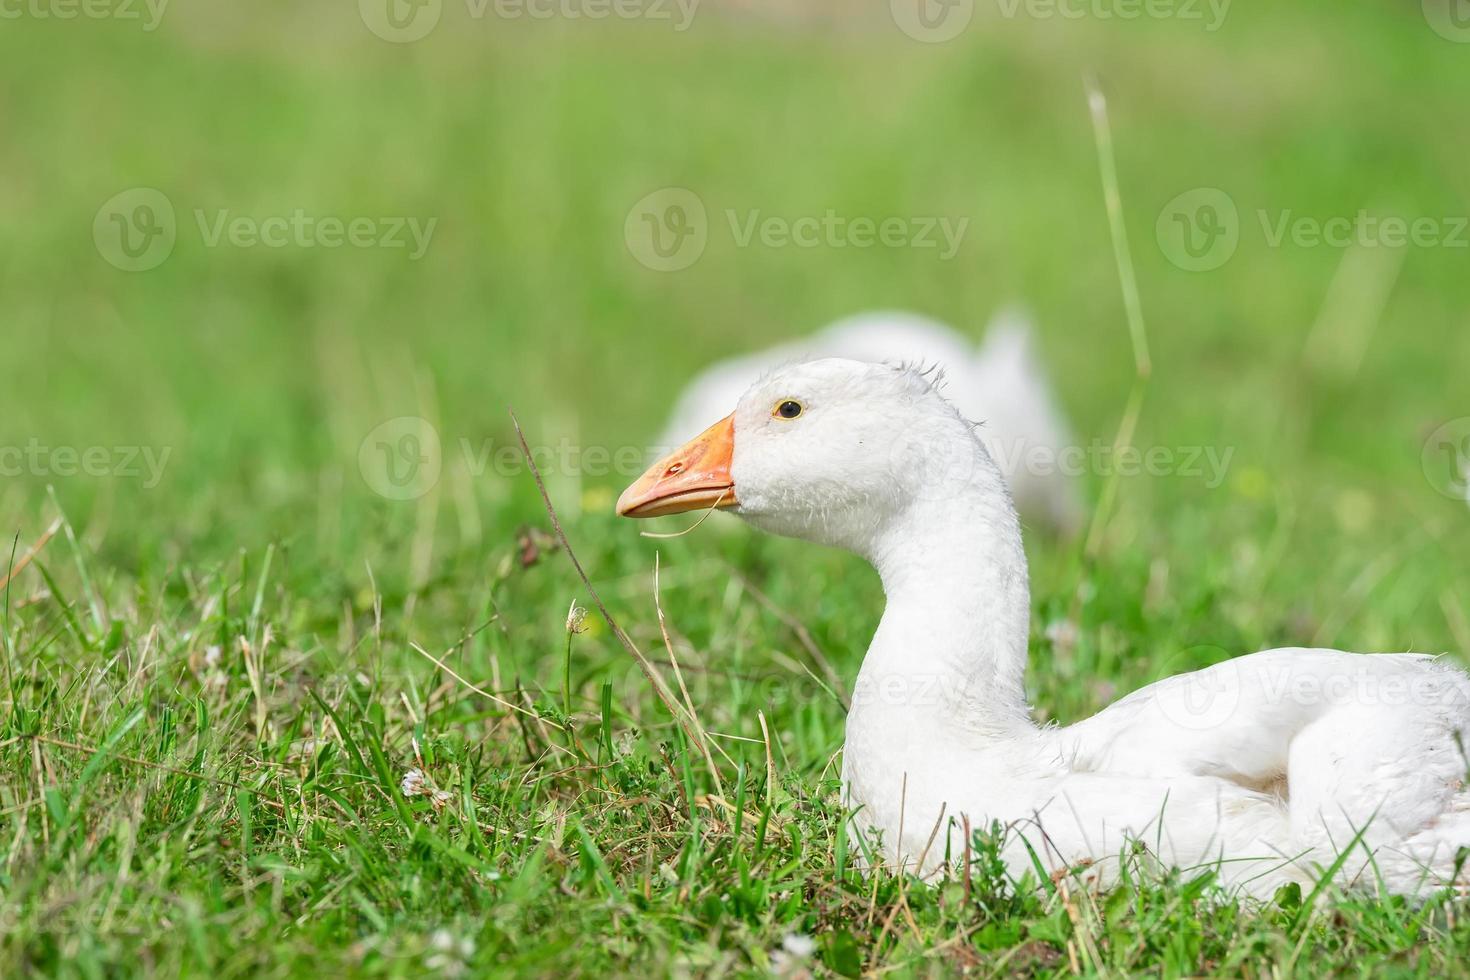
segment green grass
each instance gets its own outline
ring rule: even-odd
[[[513,446],[512,405],[537,445],[640,446],[684,382],[709,359],[778,340],[864,307],[914,307],[975,332],[999,304],[1027,301],[1082,439],[1112,441],[1134,373],[1081,78],[1095,72],[1110,97],[1121,185],[1156,366],[1137,444],[1234,450],[1227,480],[1126,477],[1094,562],[1074,543],[1030,532],[1036,626],[1029,683],[1040,718],[1073,721],[1154,678],[1274,644],[1470,652],[1470,510],[1434,492],[1420,464],[1425,439],[1441,422],[1468,415],[1470,249],[1269,247],[1255,215],[1470,214],[1463,106],[1470,51],[1429,31],[1416,2],[1236,6],[1218,33],[1188,23],[981,19],[960,41],[924,46],[894,31],[882,6],[829,23],[705,8],[687,33],[650,23],[465,21],[455,8],[427,41],[391,46],[366,32],[351,5],[170,6],[156,33],[112,21],[6,20],[0,28],[0,445],[169,450],[162,478],[64,476],[53,466],[0,477],[1,574],[64,516],[67,522],[4,591],[0,714],[0,974],[418,975],[428,970],[541,974],[762,973],[789,934],[812,937],[814,973],[1251,973],[1465,973],[1465,907],[1325,895],[1244,910],[1189,873],[1098,896],[1079,878],[1041,889],[1006,882],[982,833],[971,880],[932,885],[856,874],[841,846],[835,779],[844,712],[828,688],[850,684],[882,605],[876,578],[857,561],[712,521],[693,536],[655,543],[608,513],[624,478],[553,465],[549,483],[572,543],[615,616],[672,681],[653,604],[653,565],[690,701],[718,745],[715,778],[597,614],[568,641],[568,605],[591,605],[524,471],[477,469],[478,453]],[[725,208],[780,214],[968,216],[970,230],[953,262],[921,249],[739,248],[722,226]],[[430,250],[205,247],[193,210],[267,217],[301,209],[315,215],[438,218]],[[635,263],[622,238],[631,204],[665,185],[696,190],[713,216],[709,249],[692,269],[663,275]],[[1240,250],[1222,269],[1188,274],[1168,262],[1153,236],[1164,203],[1201,185],[1226,190],[1243,215]],[[158,269],[125,274],[98,257],[91,226],[102,202],[137,185],[160,189],[180,215],[176,250]],[[416,502],[381,498],[358,467],[361,443],[384,419],[430,418],[444,445],[442,479]],[[402,796],[400,782],[417,767],[445,797]]]

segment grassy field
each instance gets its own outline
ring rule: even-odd
[[[1135,444],[1231,454],[1219,485],[1185,474],[1120,478],[1095,547],[1031,531],[1035,628],[1029,684],[1040,718],[1074,721],[1154,678],[1275,644],[1470,653],[1470,508],[1450,497],[1434,434],[1470,435],[1470,169],[1470,47],[1416,0],[1235,5],[1223,19],[1050,17],[1044,7],[983,2],[958,38],[931,44],[900,32],[885,5],[704,4],[692,20],[501,17],[448,2],[435,29],[413,44],[382,40],[353,5],[203,4],[63,20],[41,0],[0,22],[0,510],[4,697],[0,699],[0,975],[800,974],[1465,973],[1470,932],[1463,905],[1288,894],[1263,910],[1222,901],[1199,872],[1099,896],[1077,880],[1017,889],[982,855],[971,879],[934,886],[854,872],[838,842],[842,702],[883,604],[876,578],[859,562],[715,521],[684,539],[652,541],[610,512],[627,470],[683,384],[710,359],[782,340],[866,307],[913,307],[977,334],[997,306],[1026,302],[1082,441],[1112,442],[1135,374],[1082,80],[1095,74],[1110,100],[1121,190],[1154,361]],[[623,628],[671,675],[654,605],[653,571],[688,695],[719,748],[712,774],[596,612],[569,633],[568,607],[591,604],[513,447],[512,405],[537,449],[572,546]],[[727,216],[797,217],[968,220],[959,248],[745,245]],[[707,248],[689,268],[658,272],[626,231],[634,202],[670,186],[690,190],[707,210]],[[1195,272],[1168,235],[1177,198],[1200,187],[1222,191],[1237,216],[1238,247]],[[1313,240],[1312,228],[1365,212],[1428,223],[1425,241],[1397,248],[1359,222],[1346,247]],[[360,243],[334,246],[331,222],[357,220]],[[1101,466],[1085,480],[1094,507],[1109,481]]]

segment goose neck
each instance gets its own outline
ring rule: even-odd
[[[1029,628],[1029,588],[1027,564],[1016,515],[998,474],[952,495],[916,501],[875,542],[869,557],[880,574],[888,603],[859,678],[859,695],[871,695],[901,713],[906,711],[927,724],[1003,734],[1030,726],[1024,690]]]

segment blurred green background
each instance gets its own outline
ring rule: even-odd
[[[995,309],[1020,301],[1035,312],[1043,354],[1081,441],[1113,441],[1135,373],[1083,82],[1093,76],[1109,100],[1121,194],[1155,364],[1135,442],[1234,450],[1227,480],[1126,477],[1092,562],[1077,542],[1031,534],[1038,625],[1032,684],[1042,716],[1073,720],[1150,677],[1265,645],[1323,643],[1355,649],[1470,650],[1470,507],[1445,495],[1431,434],[1470,415],[1470,129],[1470,15],[1459,0],[1331,0],[1163,7],[1177,16],[1102,17],[1128,1],[1053,7],[979,0],[966,27],[944,42],[904,32],[888,2],[703,1],[681,31],[682,16],[529,18],[456,2],[396,8],[402,17],[439,15],[419,40],[385,40],[381,4],[170,3],[156,22],[142,4],[64,19],[65,0],[26,0],[0,9],[0,447],[144,447],[169,454],[162,478],[67,476],[33,467],[0,478],[0,526],[23,554],[62,509],[76,529],[86,579],[61,552],[47,556],[63,589],[108,609],[134,639],[162,621],[182,690],[202,641],[169,619],[217,586],[247,604],[267,548],[275,548],[266,613],[325,688],[361,668],[378,593],[392,670],[426,673],[408,638],[438,650],[481,621],[489,602],[528,631],[475,642],[463,668],[473,680],[503,668],[544,691],[557,691],[563,615],[579,586],[561,559],[506,577],[544,511],[526,474],[477,473],[461,449],[513,446],[512,405],[538,445],[641,446],[654,435],[678,391],[711,360],[776,344],[863,309],[908,307],[978,336]],[[696,648],[768,668],[765,648],[791,645],[780,622],[726,587],[735,567],[806,623],[849,681],[881,605],[876,581],[848,557],[715,529],[657,547],[671,571],[664,603]],[[609,513],[622,477],[550,473],[573,543],[639,638],[657,643],[648,584],[655,546]],[[726,220],[739,216],[945,217],[969,222],[957,255],[910,247],[741,247]],[[315,219],[410,218],[434,229],[421,258],[404,248],[209,243],[219,212],[256,222],[300,212]],[[428,418],[442,440],[442,479],[415,501],[385,500],[359,462],[370,432],[401,415]],[[708,210],[708,247],[688,269],[651,270],[625,232],[636,203],[670,186],[692,191]],[[1171,202],[1201,187],[1221,190],[1238,212],[1239,247],[1215,269],[1189,272],[1170,258]],[[1433,221],[1438,243],[1398,247],[1270,241],[1279,221],[1352,218],[1362,212]],[[771,709],[787,741],[781,767],[817,779],[841,740],[840,712],[825,701]],[[159,191],[174,213],[175,245],[152,269],[120,269],[113,217],[137,218],[138,187]],[[714,679],[697,682],[717,728],[759,738],[747,704]],[[89,671],[101,655],[63,640],[33,650],[37,672]],[[14,585],[39,637],[63,632],[39,578]],[[619,653],[602,632],[586,641],[588,699]],[[618,702],[650,701],[636,676],[622,677]],[[413,714],[390,734],[406,755]]]
[[[1082,435],[1110,439],[1133,371],[1081,79],[1095,73],[1111,100],[1122,191],[1158,369],[1140,440],[1238,446],[1238,466],[1260,468],[1273,489],[1313,500],[1355,486],[1398,498],[1388,512],[1444,513],[1420,477],[1419,449],[1433,426],[1464,413],[1470,249],[1409,247],[1366,264],[1394,266],[1381,309],[1373,290],[1334,315],[1367,318],[1361,358],[1348,373],[1313,372],[1306,346],[1346,250],[1267,245],[1256,210],[1326,219],[1371,210],[1413,218],[1470,212],[1463,102],[1470,49],[1438,35],[1412,0],[1232,6],[1216,31],[1203,4],[1197,20],[1031,17],[982,2],[967,30],[949,43],[920,43],[897,29],[886,4],[707,3],[681,32],[663,19],[511,19],[446,2],[438,25],[417,43],[388,43],[372,33],[353,4],[170,4],[152,32],[143,20],[8,18],[0,31],[4,238],[0,443],[173,446],[166,482],[150,495],[124,482],[54,481],[63,501],[113,500],[119,536],[161,519],[170,539],[221,547],[267,533],[332,476],[347,508],[373,505],[353,466],[361,437],[384,418],[432,410],[447,442],[509,437],[506,406],[614,447],[648,438],[682,384],[713,358],[784,340],[846,313],[874,307],[912,307],[977,333],[996,306],[1020,299],[1035,309],[1064,403]],[[932,250],[737,247],[724,224],[725,208],[776,215],[947,216],[970,219],[959,255],[945,262]],[[413,262],[403,249],[206,246],[194,212],[263,218],[301,210],[312,216],[437,219],[427,253]],[[625,216],[642,196],[669,185],[693,189],[711,211],[710,247],[691,269],[663,274],[641,266],[623,240]],[[1221,269],[1191,274],[1171,265],[1156,244],[1155,221],[1168,201],[1195,187],[1223,188],[1241,208],[1241,247]],[[159,268],[128,274],[104,261],[92,239],[93,219],[105,201],[135,186],[159,189],[177,210],[178,244]],[[26,513],[36,485],[6,493],[7,512]],[[1319,346],[1335,347],[1331,322],[1319,325]]]

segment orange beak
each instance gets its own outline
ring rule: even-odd
[[[623,492],[617,503],[617,513],[623,517],[647,518],[713,507],[728,508],[738,504],[730,471],[734,446],[734,422],[731,414],[682,447],[659,461]]]

